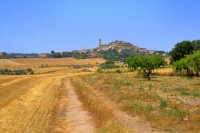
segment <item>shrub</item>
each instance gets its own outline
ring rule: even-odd
[[[121,70],[119,69],[116,70],[117,73],[121,73]]]
[[[109,60],[105,62],[101,68],[104,69],[111,69],[116,68],[116,67],[113,60]]]
[[[28,72],[32,72],[33,70],[30,68],[27,69]]]

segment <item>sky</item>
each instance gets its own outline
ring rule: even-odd
[[[0,52],[15,53],[50,53],[52,49],[56,52],[68,51],[85,49],[98,47],[98,39],[101,39],[103,44],[109,43],[116,40],[120,40],[132,43],[134,45],[151,50],[162,50],[167,52],[171,50],[177,42],[188,40],[190,41],[200,39],[200,0],[0,0]]]

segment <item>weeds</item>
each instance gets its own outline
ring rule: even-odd
[[[161,99],[160,102],[160,107],[162,108],[167,107],[168,103],[167,100],[163,99]]]
[[[125,86],[132,86],[133,84],[131,82],[127,81],[122,84]]]
[[[116,73],[121,73],[121,71],[122,70],[118,69],[117,68]]]
[[[182,90],[180,91],[182,95],[187,96],[189,96],[200,97],[200,92],[198,91],[194,91],[196,90],[188,91]]]
[[[150,83],[148,87],[149,87],[149,91],[151,91],[153,87],[154,86]]]

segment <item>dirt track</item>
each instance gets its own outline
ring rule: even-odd
[[[96,129],[93,124],[92,119],[92,118],[87,110],[84,109],[82,104],[78,99],[77,95],[75,93],[74,88],[71,84],[69,77],[66,82],[66,85],[61,92],[60,97],[60,99],[57,106],[56,113],[55,111],[53,122],[54,120],[53,130],[50,132],[57,133],[82,133],[86,132],[89,133],[93,133],[97,130]]]
[[[95,128],[92,121],[92,117],[90,115],[88,111],[83,108],[83,105],[79,100],[76,94],[75,93],[74,87],[71,84],[70,80],[68,79],[67,78],[68,93],[69,103],[68,108],[68,112],[66,114],[69,119],[68,123],[72,126],[72,132],[79,133],[85,133],[83,132],[91,133],[95,132],[96,129]]]

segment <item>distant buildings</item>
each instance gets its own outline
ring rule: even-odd
[[[63,56],[72,54],[72,52],[61,52],[62,57]]]
[[[153,50],[148,50],[149,55],[150,54],[154,54],[155,51]]]
[[[0,56],[2,57],[6,57],[8,54],[5,52],[0,52]]]
[[[50,54],[48,53],[41,53],[37,56],[43,58],[50,57]]]

